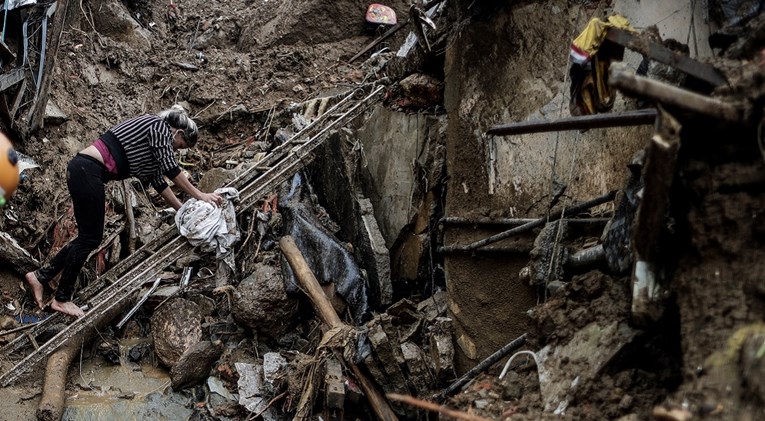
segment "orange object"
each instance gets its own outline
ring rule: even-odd
[[[396,25],[397,21],[396,14],[394,10],[387,6],[375,3],[371,3],[368,7],[366,14],[366,21],[373,24],[391,25]]]
[[[14,194],[19,182],[19,170],[17,165],[18,159],[17,155],[9,139],[2,133],[0,133],[0,206],[4,205],[9,198]]]

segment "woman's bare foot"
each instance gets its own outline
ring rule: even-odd
[[[84,312],[77,305],[70,301],[64,302],[60,302],[54,299],[51,303],[51,308],[56,311],[60,312],[64,314],[78,318],[84,316]]]
[[[39,281],[36,276],[35,272],[30,272],[25,275],[25,280],[32,290],[35,301],[40,309],[44,309],[43,294],[43,285]]]

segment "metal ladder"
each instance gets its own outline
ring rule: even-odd
[[[154,279],[167,266],[182,256],[191,252],[193,248],[183,237],[179,236],[174,226],[169,226],[156,237],[130,255],[82,290],[75,302],[79,305],[87,304],[90,309],[84,316],[73,321],[57,334],[42,345],[36,344],[35,337],[57,323],[65,323],[66,317],[59,313],[54,314],[1,348],[0,355],[11,358],[30,348],[34,348],[10,369],[0,375],[0,386],[7,387],[33,368],[47,356],[66,343],[103,314],[120,303],[141,287],[145,281]],[[348,124],[368,107],[379,99],[384,86],[371,85],[353,90],[283,144],[273,149],[261,160],[230,182],[226,187],[233,187],[240,191],[240,201],[237,211],[237,216],[247,210],[258,201],[316,158],[317,148],[323,144],[332,130],[338,129]]]

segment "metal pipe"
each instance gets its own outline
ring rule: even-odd
[[[567,266],[573,268],[584,267],[589,266],[598,262],[605,260],[605,252],[602,244],[598,244],[598,245],[581,250],[569,256],[567,262]]]
[[[484,371],[503,358],[526,343],[527,335],[525,332],[524,334],[504,346],[472,368],[440,393],[440,397],[444,398],[452,394],[470,380],[480,373]]]
[[[536,220],[536,218],[497,218],[483,217],[471,218],[450,216],[442,218],[439,222],[448,225],[466,225],[489,226],[519,226]],[[603,217],[604,218],[568,218],[564,221],[571,224],[594,225],[605,224],[611,219]]]
[[[520,134],[574,130],[615,127],[620,127],[644,125],[653,125],[658,112],[654,109],[644,109],[641,110],[571,117],[552,120],[533,120],[507,124],[502,124],[493,126],[485,133],[488,135],[516,135]]]
[[[556,212],[548,217],[543,217],[522,225],[478,241],[465,245],[453,245],[440,247],[439,252],[445,253],[457,251],[470,251],[475,250],[486,245],[491,244],[520,233],[526,232],[543,225],[548,222],[552,222],[566,216],[575,215],[585,210],[614,200],[617,191],[612,191],[605,195],[597,198],[571,207],[561,211]]]

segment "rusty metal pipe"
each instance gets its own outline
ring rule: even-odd
[[[643,125],[650,125],[654,124],[657,113],[656,109],[644,109],[641,110],[571,117],[552,120],[535,120],[506,124],[492,126],[486,133],[488,135],[515,135],[533,133],[601,128],[634,126]]]
[[[439,221],[445,225],[465,225],[488,226],[518,226],[535,221],[538,218],[501,218],[479,217],[475,218],[457,217],[452,216],[443,218]],[[571,224],[594,225],[605,225],[611,218],[568,218],[564,221]]]
[[[575,215],[583,211],[599,205],[613,201],[616,195],[616,191],[612,191],[607,194],[592,200],[575,205],[567,209],[556,212],[547,217],[537,219],[525,224],[472,243],[465,245],[453,245],[440,247],[438,251],[444,253],[459,251],[471,251],[502,240],[517,234],[529,231],[546,223],[560,219],[567,216]]]

